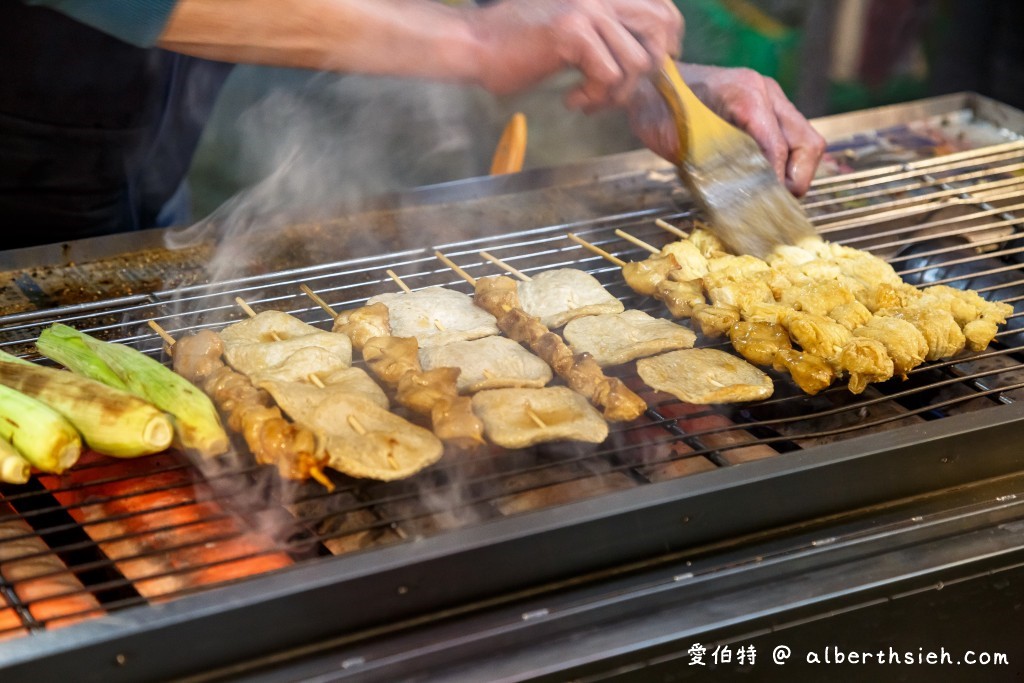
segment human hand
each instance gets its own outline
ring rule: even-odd
[[[679,67],[684,80],[698,97],[721,117],[750,134],[758,143],[780,179],[794,195],[801,196],[807,192],[825,148],[825,141],[787,98],[776,81],[749,69],[684,64]],[[633,130],[648,147],[666,159],[676,160],[679,143],[675,127],[665,102],[650,83],[642,83],[627,108]]]
[[[497,94],[508,94],[520,91],[567,67],[579,69],[583,81],[565,96],[567,106],[590,112],[609,106],[622,106],[631,100],[638,84],[668,55],[678,55],[683,29],[682,17],[670,0],[503,0],[492,5],[464,10],[481,47],[478,81],[484,88]]]

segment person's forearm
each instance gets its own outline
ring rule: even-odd
[[[420,77],[459,82],[476,82],[480,47],[463,12],[429,0],[304,0],[295,3],[276,0],[180,0],[159,40],[160,47],[214,60],[372,74]]]

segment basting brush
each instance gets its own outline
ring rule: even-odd
[[[777,244],[793,244],[802,238],[816,235],[815,231],[798,202],[779,180],[757,143],[747,134],[719,117],[698,99],[682,79],[673,60],[667,59],[654,79],[655,86],[668,105],[678,131],[679,151],[676,163],[683,181],[707,216],[712,230],[733,253],[765,257]]]

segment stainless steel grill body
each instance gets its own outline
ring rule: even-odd
[[[988,351],[920,366],[906,380],[874,385],[858,397],[838,385],[809,398],[780,375],[773,399],[745,406],[691,407],[644,389],[630,365],[612,371],[648,398],[649,412],[634,423],[616,426],[600,447],[554,444],[518,452],[494,448],[473,456],[452,455],[411,481],[386,484],[339,479],[337,491],[287,486],[243,455],[222,466],[199,468],[174,453],[126,464],[99,459],[83,461],[68,477],[39,477],[27,488],[5,488],[0,520],[23,525],[0,543],[35,542],[7,561],[58,560],[34,579],[71,576],[77,583],[58,595],[34,598],[5,573],[0,625],[0,661],[12,675],[42,666],[57,672],[75,662],[104,680],[193,671],[325,638],[492,600],[509,601],[519,591],[619,567],[646,570],[716,548],[742,547],[750,539],[788,535],[820,519],[1013,475],[1022,469],[1018,442],[1024,425],[1021,317],[1017,312]],[[486,250],[527,274],[565,265],[590,271],[629,307],[663,315],[660,303],[632,294],[615,267],[565,238],[571,231],[627,261],[648,255],[614,233],[619,228],[659,247],[672,237],[653,224],[656,217],[685,226],[694,218],[669,169],[644,152],[565,170],[458,184],[364,208],[332,223],[290,226],[280,235],[259,235],[231,261],[242,269],[204,284],[12,313],[0,319],[0,344],[11,351],[30,352],[30,342],[52,321],[66,322],[159,356],[162,343],[143,323],[154,319],[174,336],[242,318],[233,298],[242,296],[255,308],[281,308],[324,328],[330,319],[297,289],[304,282],[337,309],[359,306],[374,294],[396,289],[384,270],[393,269],[413,290],[437,284],[472,291],[432,254],[440,249],[475,277],[501,272],[478,255]],[[1015,305],[1024,297],[1020,219],[1024,201],[1024,116],[986,100],[959,96],[819,122],[840,161],[865,168],[818,180],[804,203],[823,237],[885,256],[908,281],[969,287]],[[327,256],[341,244],[353,257],[293,267],[271,246],[299,236],[319,240]],[[937,129],[981,130],[969,149],[933,157],[919,130],[897,125],[919,120]],[[185,663],[151,647],[160,638],[200,641],[226,629],[256,626],[256,634],[192,651]],[[367,229],[402,247],[385,253],[357,245]],[[40,608],[80,595],[95,601],[53,614]],[[24,274],[21,261],[44,252],[8,256],[13,280]],[[893,134],[849,138],[857,130],[883,131],[891,123]],[[1003,500],[999,514],[1012,519],[1017,504]],[[80,268],[54,259],[52,273]],[[427,227],[414,235],[404,230],[419,219]],[[126,654],[134,646],[145,651],[142,663]],[[806,552],[819,538],[786,547]],[[183,268],[183,282],[202,279]],[[84,617],[88,623],[55,628]],[[438,238],[450,228],[459,238]]]

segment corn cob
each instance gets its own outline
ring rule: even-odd
[[[48,472],[61,473],[76,462],[81,452],[81,438],[72,425],[53,409],[39,401],[6,386],[0,384],[0,438],[7,439],[22,456],[38,469]]]
[[[0,481],[15,484],[23,484],[28,481],[30,473],[30,464],[12,444],[6,439],[0,438]]]
[[[133,457],[160,452],[170,446],[173,435],[173,424],[164,413],[137,396],[76,374],[26,362],[0,350],[0,383],[30,396],[48,405],[66,418],[78,431],[87,445],[97,452],[118,457]]]
[[[58,323],[45,330],[37,343],[37,348],[46,356],[63,363],[73,371],[107,384],[108,371],[130,392],[145,399],[172,416],[177,443],[185,449],[194,451],[204,457],[211,457],[228,451],[229,443],[215,408],[209,398],[195,386],[157,361],[136,350],[124,345],[101,341],[67,326]]]

